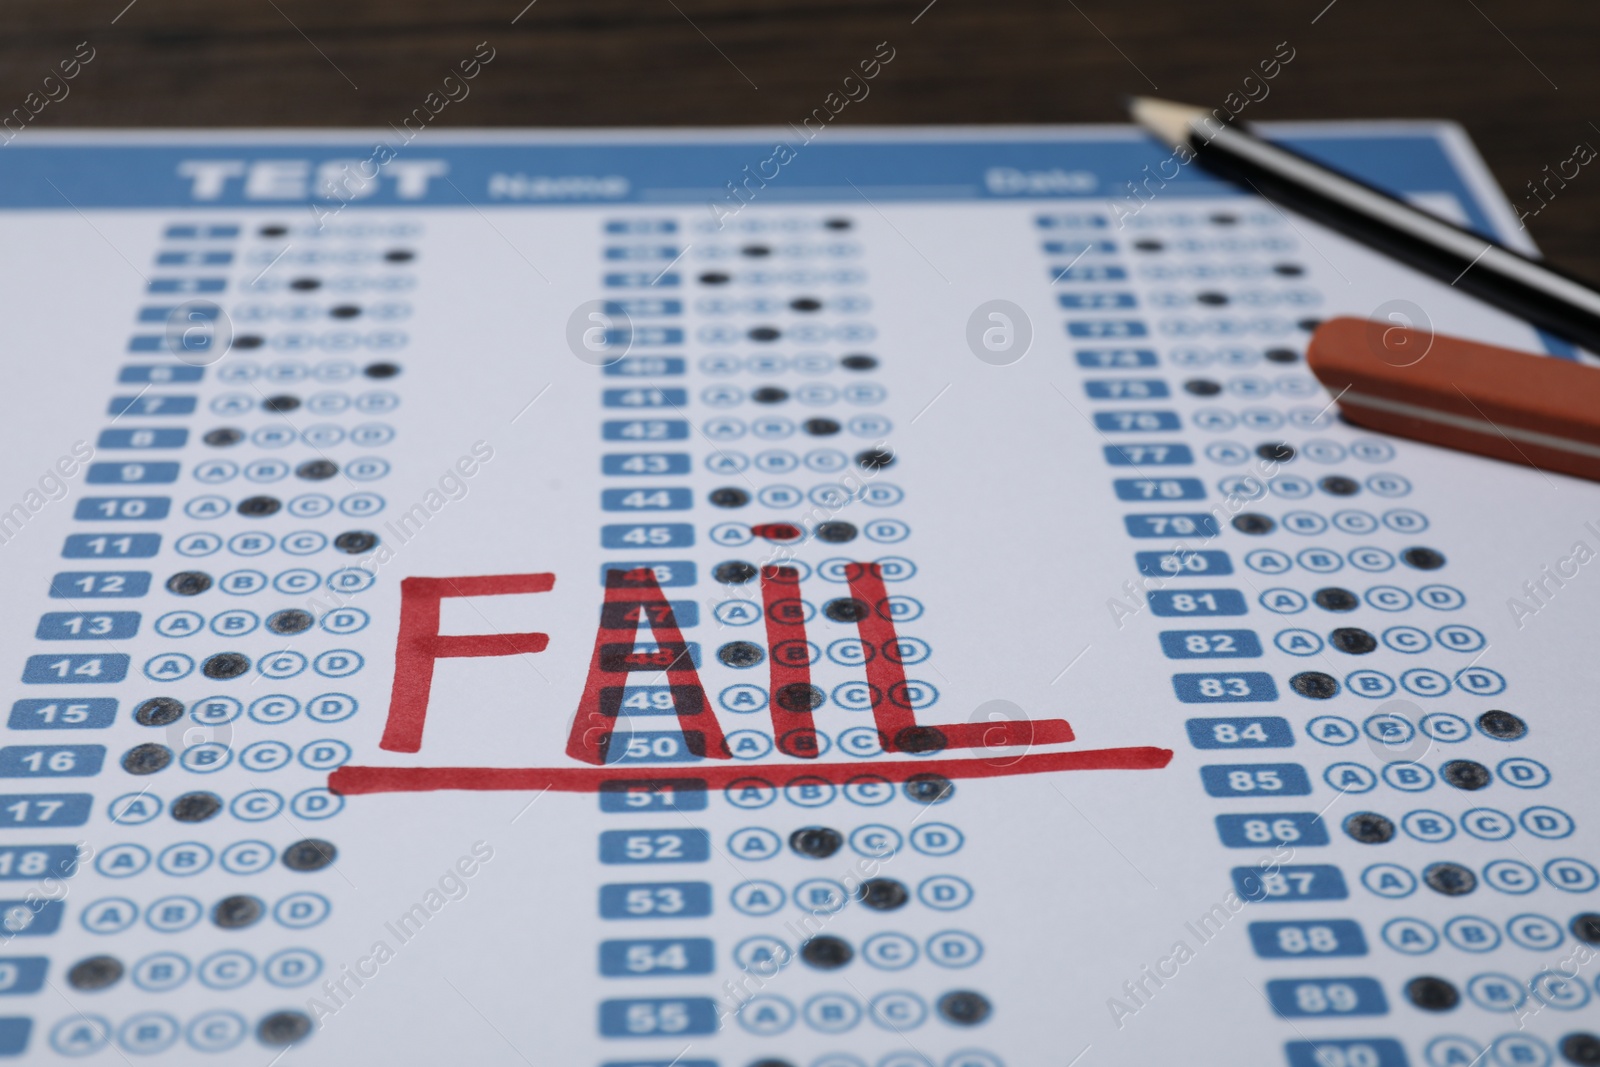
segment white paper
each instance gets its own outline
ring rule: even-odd
[[[1562,1039],[1595,1023],[1595,955],[1568,926],[1595,905],[1591,635],[1600,495],[1588,484],[1342,425],[1303,362],[1307,320],[1370,314],[1539,351],[1530,328],[1304,219],[1182,169],[1126,128],[842,131],[465,134],[420,139],[364,180],[379,132],[29,135],[0,152],[0,280],[10,372],[0,527],[12,709],[1,763],[6,944],[0,974],[0,1040],[29,1062],[328,1063],[972,1067],[1179,1062],[1357,1065],[1560,1062]],[[671,563],[671,600],[717,726],[741,758],[688,759],[672,713],[622,719],[610,751],[669,761],[609,766],[615,780],[872,776],[903,780],[908,764],[967,759],[944,803],[918,804],[899,789],[707,791],[704,810],[605,811],[568,744],[595,650],[603,563]],[[917,725],[1065,720],[1073,740],[923,754],[871,752],[872,711],[856,622],[829,619],[847,563],[881,561]],[[1276,130],[1437,209],[1529,245],[1461,132],[1434,124],[1304,124]],[[547,635],[542,652],[507,637],[436,662],[420,751],[386,749],[404,580],[545,574],[549,591],[443,599],[442,635]],[[774,753],[760,579],[728,586],[712,575],[725,560],[799,567],[821,757]],[[328,793],[333,768],[525,768],[502,789]],[[1241,901],[1231,871],[1254,866],[1287,895],[1338,869],[1340,899]],[[1412,741],[1321,744],[1307,727],[1385,716]],[[1272,533],[1235,529],[1224,479],[1255,474]],[[1472,893],[1389,896],[1440,862],[1472,872]],[[1262,738],[1262,717],[1285,724],[1290,747],[1199,749],[1191,736]],[[1460,1002],[1448,1012],[1419,1010],[1405,988],[1421,975],[1447,980]],[[1141,575],[1135,556],[1177,547],[1207,574]],[[1352,611],[1267,609],[1330,586],[1363,598]],[[903,885],[907,903],[883,912],[848,897],[869,876]],[[328,867],[291,871],[279,856],[306,838],[337,846]],[[1104,752],[1141,769],[1045,770],[1054,754]],[[814,936],[846,943],[850,962],[822,970],[796,954]],[[1210,796],[1204,767],[1240,768],[1255,796]],[[788,843],[807,826],[837,831],[838,852],[808,859]],[[1344,827],[1360,811],[1387,817],[1394,840],[1362,845]],[[160,695],[187,706],[169,727],[139,726],[134,709]],[[1521,740],[1494,740],[1473,724],[1496,708],[1528,724]],[[260,903],[256,922],[221,930],[214,906],[239,895]],[[122,769],[126,752],[165,744],[173,763],[144,777]],[[85,596],[113,573],[150,576],[145,596]],[[194,367],[200,381],[118,381],[125,367]],[[174,820],[171,803],[199,791],[222,802],[204,822]],[[1336,627],[1363,629],[1378,645],[1360,656],[1327,647]],[[1491,772],[1476,792],[1437,779],[1459,759]],[[291,608],[320,620],[305,633],[272,634],[265,620]],[[250,661],[239,678],[205,678],[207,659],[231,651]],[[1339,681],[1331,700],[1292,691],[1302,671]],[[154,556],[115,559],[131,534],[160,535]],[[807,532],[790,547],[748,531],[786,522]],[[599,685],[665,685],[647,670],[599,676]],[[1395,561],[1417,545],[1443,554],[1437,570]],[[370,530],[378,545],[349,554],[326,541]],[[1195,619],[1226,589],[1245,613]],[[763,659],[743,669],[718,660],[738,640]],[[194,412],[141,414],[150,399],[184,397]],[[1264,469],[1256,448],[1280,441],[1296,458]],[[183,597],[165,583],[201,571],[211,587]],[[1178,659],[1163,648],[1250,652],[1255,655]],[[819,540],[821,522],[850,524],[852,541]],[[251,518],[237,504],[264,495],[280,510]],[[324,481],[294,473],[320,459],[340,469]],[[202,435],[231,426],[244,440],[215,448]],[[40,874],[77,846],[70,878]],[[782,968],[759,963],[774,938],[790,956]],[[1354,496],[1317,487],[1330,474],[1354,480]]]

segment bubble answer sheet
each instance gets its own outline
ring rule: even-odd
[[[0,284],[8,371],[0,525],[6,728],[0,758],[0,1054],[26,1063],[640,1067],[1045,1067],[1182,1064],[1312,1067],[1518,1067],[1600,1063],[1600,855],[1593,631],[1600,591],[1600,488],[1344,425],[1302,358],[1317,322],[1348,313],[1580,360],[1570,347],[1187,165],[1127,127],[791,129],[565,132],[248,131],[29,133],[0,151]],[[1267,134],[1513,246],[1532,247],[1462,131],[1438,122],[1267,125]]]

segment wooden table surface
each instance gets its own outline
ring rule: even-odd
[[[1233,0],[1227,3],[1150,0],[536,0],[387,0],[133,0],[7,0],[0,37],[0,112],[10,112],[85,40],[95,52],[63,98],[41,110],[32,127],[135,126],[386,126],[399,123],[484,41],[495,52],[466,97],[439,113],[435,126],[738,125],[797,123],[884,41],[896,54],[862,100],[841,112],[837,124],[1122,122],[1121,96],[1147,92],[1214,107],[1284,41],[1296,55],[1249,115],[1260,119],[1423,117],[1463,122],[1515,205],[1539,208],[1526,183],[1547,177],[1583,143],[1600,146],[1600,67],[1592,53],[1600,35],[1600,4],[1557,0]],[[1600,162],[1583,168],[1527,224],[1552,260],[1600,280]]]

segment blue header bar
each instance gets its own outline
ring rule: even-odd
[[[580,204],[701,204],[713,215],[747,203],[990,200],[1124,200],[1133,206],[1141,194],[1179,197],[1233,195],[1238,191],[1190,165],[1182,166],[1156,142],[1115,129],[1102,137],[1081,131],[1025,132],[1016,138],[954,134],[920,140],[900,134],[882,139],[819,138],[807,143],[803,131],[774,131],[748,138],[664,139],[658,135],[589,141],[562,135],[437,139],[406,144],[400,136],[252,141],[221,134],[214,143],[192,136],[84,143],[81,139],[20,138],[0,149],[0,208],[52,209],[306,206],[316,212],[344,206],[558,206]],[[1287,142],[1392,191],[1452,192],[1476,214],[1477,206],[1437,136],[1415,130],[1382,136],[1299,136]]]

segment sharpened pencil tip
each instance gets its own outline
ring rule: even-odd
[[[1192,122],[1207,115],[1204,109],[1154,97],[1136,96],[1127,98],[1128,110],[1135,121],[1168,144],[1176,147],[1189,143]]]

